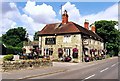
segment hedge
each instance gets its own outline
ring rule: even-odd
[[[3,57],[4,62],[5,61],[12,61],[14,57],[13,54],[9,54]]]
[[[18,47],[7,46],[6,50],[6,54],[17,54],[18,52],[22,52],[22,48]]]

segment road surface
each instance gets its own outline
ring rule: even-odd
[[[66,65],[65,67],[65,62],[63,66],[61,66],[62,64],[61,65],[57,64],[59,65],[55,67],[58,68],[62,68],[62,71],[64,67],[64,71],[53,73],[47,74],[43,76],[39,75],[36,74],[36,75],[21,79],[19,79],[17,80],[24,81],[33,81],[34,78],[34,80],[43,81],[41,80],[45,81],[47,80],[49,81],[53,81],[57,79],[57,81],[65,81],[63,80],[67,81],[71,81],[69,80],[76,81],[86,81],[90,80],[91,81],[95,80],[96,81],[96,80],[99,81],[120,81],[118,80],[120,77],[118,70],[120,68],[118,67],[120,64],[118,61],[118,58],[117,57],[113,58],[102,60],[92,62],[79,64],[80,63],[78,63],[74,65],[70,65],[72,66]]]
[[[94,64],[94,63],[89,66],[82,68],[80,68],[82,67],[78,65],[71,67],[73,68],[75,69],[66,70],[68,71],[60,73],[50,75],[44,76],[33,77],[32,79],[84,79],[82,80],[87,79],[118,79],[118,60],[116,57],[115,59],[111,59],[97,63]]]

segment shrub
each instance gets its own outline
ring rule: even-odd
[[[18,47],[7,46],[6,53],[7,54],[17,54],[18,52],[22,52],[22,48]]]
[[[12,55],[14,54],[9,54],[3,57],[4,62],[5,61],[12,61],[14,56]]]

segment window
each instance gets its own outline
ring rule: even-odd
[[[91,44],[93,44],[93,40],[91,38]]]
[[[93,40],[93,44],[95,44],[95,40]]]
[[[91,39],[89,39],[89,44],[91,44]]]
[[[97,41],[95,39],[95,45],[97,45]]]
[[[88,45],[89,44],[88,39],[84,39],[83,43],[84,45]]]
[[[63,39],[63,42],[66,43],[70,43],[71,41],[71,36],[69,35],[65,35]]]
[[[98,44],[99,46],[99,42],[98,40]]]
[[[53,48],[44,48],[44,55],[47,56],[54,54],[53,53]]]

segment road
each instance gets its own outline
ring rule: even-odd
[[[83,68],[79,68],[82,67],[78,65],[71,67],[73,68],[77,68],[75,69],[71,69],[66,71],[66,72],[54,74],[40,77],[35,77],[31,79],[84,79],[82,80],[87,79],[118,79],[118,60],[117,58],[115,59],[111,59],[97,63],[93,64],[90,66],[85,67]]]
[[[118,58],[116,57],[114,58],[113,58],[97,61],[91,62],[79,64],[79,63],[74,65],[68,66],[64,66],[66,65],[60,66],[58,63],[59,67],[63,68],[62,67],[64,68],[64,71],[53,73],[46,75],[42,76],[40,75],[28,77],[29,78],[20,79],[20,81],[32,81],[34,79],[35,81],[35,79],[39,81],[43,80],[47,81],[44,79],[48,79],[48,81],[53,81],[57,79],[57,81],[58,81],[58,79],[62,81],[66,80],[70,81],[70,78],[73,81],[85,81],[92,80],[90,81],[94,80],[97,81],[95,80],[102,81],[100,80],[105,81],[120,81],[118,80],[120,77],[118,71],[118,65],[120,65],[119,61],[118,63]],[[57,65],[56,68],[58,68]]]

